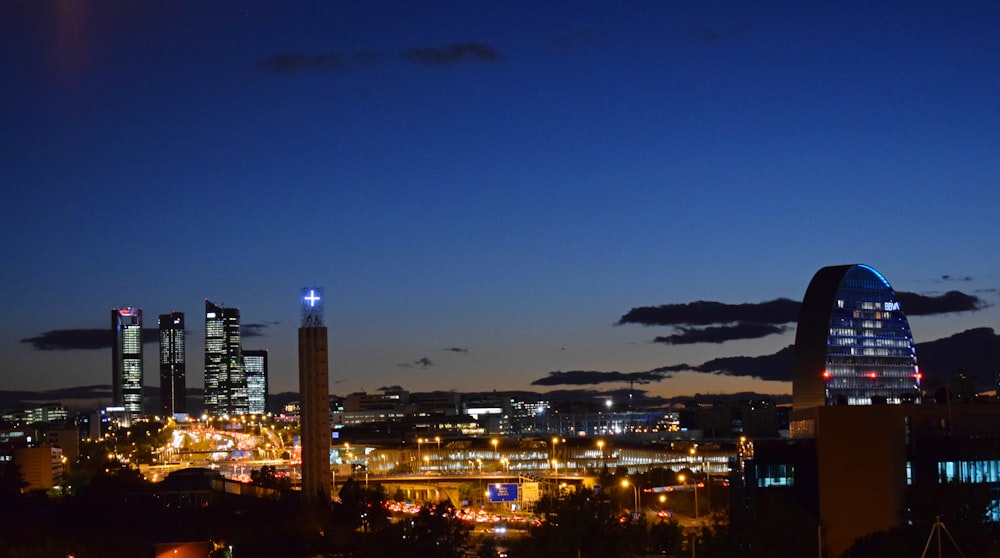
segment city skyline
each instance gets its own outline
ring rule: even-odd
[[[325,284],[331,391],[340,394],[395,385],[411,390],[619,389],[632,377],[649,393],[662,396],[739,391],[790,394],[791,370],[760,381],[745,369],[703,367],[714,360],[774,355],[794,342],[795,323],[788,320],[818,268],[846,264],[871,264],[914,303],[902,300],[917,345],[980,327],[997,328],[1000,267],[988,239],[1000,238],[1000,163],[993,154],[1000,141],[999,7],[992,4],[692,5],[580,3],[572,9],[524,3],[487,7],[436,1],[415,5],[333,3],[307,7],[257,3],[88,6],[41,2],[0,7],[0,44],[9,55],[0,63],[11,85],[0,92],[6,129],[0,228],[5,235],[1,389],[40,389],[111,383],[108,310],[134,306],[149,315],[188,314],[186,387],[203,388],[201,305],[207,299],[240,311],[243,347],[268,350],[270,392],[296,391],[297,294],[304,285]],[[157,386],[155,344],[146,344],[145,386]],[[747,310],[774,318],[756,323],[742,318]]]

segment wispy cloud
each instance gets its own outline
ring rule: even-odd
[[[532,385],[546,386],[565,385],[595,385],[604,383],[623,382],[634,382],[642,384],[661,381],[672,376],[671,372],[675,370],[687,370],[691,368],[686,365],[679,365],[675,367],[665,367],[643,372],[626,373],[615,371],[586,371],[582,370],[568,371],[550,371],[547,376],[533,381]]]
[[[789,327],[778,325],[740,322],[734,325],[715,326],[700,328],[689,328],[683,327],[677,328],[679,332],[671,335],[655,337],[654,342],[659,343],[675,345],[705,343],[722,343],[730,340],[741,339],[753,339],[760,338],[775,334],[783,333]]]
[[[781,298],[765,302],[732,304],[712,301],[700,301],[678,304],[666,304],[654,307],[649,306],[632,308],[618,320],[617,325],[636,324],[649,326],[688,325],[707,325],[740,322],[774,324],[783,324],[796,321],[801,303],[787,298]]]
[[[503,59],[500,53],[490,45],[477,42],[467,42],[454,44],[442,48],[430,47],[410,48],[403,52],[403,58],[412,62],[432,66],[446,66],[465,61],[480,62],[497,62]]]
[[[113,342],[113,337],[110,329],[94,328],[88,329],[66,329],[46,331],[35,337],[21,339],[20,342],[30,344],[37,350],[41,351],[64,350],[91,350],[110,349]],[[143,328],[142,333],[142,343],[152,343],[158,341],[158,328]]]
[[[974,278],[970,276],[956,276],[948,274],[940,276],[940,281],[945,282],[971,282]]]
[[[725,303],[714,301],[701,301],[632,308],[617,321],[615,325],[636,324],[650,326],[666,326],[674,328],[674,333],[655,337],[654,342],[674,345],[704,343],[719,343],[740,339],[755,339],[785,332],[793,328],[784,325],[797,322],[802,302],[784,298],[780,298],[760,303]],[[977,296],[953,290],[937,296],[905,292],[895,293],[905,314],[912,316],[935,315],[979,310],[990,305]]]
[[[426,369],[434,366],[433,362],[427,357],[423,357],[410,362],[397,364],[397,366],[401,368],[414,369]]]
[[[904,313],[911,316],[924,315],[935,315],[979,310],[990,305],[978,297],[953,290],[938,296],[929,296],[906,292],[897,292],[897,298]]]
[[[273,55],[259,62],[257,67],[266,73],[291,74],[307,69],[320,71],[335,68],[341,64],[341,56],[334,52],[315,54],[310,55],[302,53],[286,52]]]
[[[260,337],[265,335],[264,330],[270,326],[266,323],[249,323],[247,324],[241,324],[240,329],[240,334],[242,338]]]
[[[384,54],[376,51],[362,51],[348,54],[331,51],[329,52],[315,53],[287,52],[275,54],[257,63],[257,68],[266,73],[279,74],[293,74],[303,71],[325,72],[334,71],[343,71],[375,65],[383,59]]]
[[[451,352],[460,353],[467,353],[469,352],[467,348],[457,347],[450,347],[443,349],[443,350]]]
[[[774,353],[755,357],[741,356],[717,358],[693,368],[697,371],[709,373],[751,377],[773,381],[791,381],[792,377],[794,354],[794,345],[790,345]]]
[[[355,52],[328,51],[324,52],[285,52],[277,53],[257,62],[256,67],[261,71],[268,74],[291,75],[303,72],[340,72],[375,66],[383,62],[388,58],[385,53],[372,50],[363,50]],[[463,42],[440,47],[418,47],[406,49],[397,55],[400,59],[421,65],[438,67],[454,65],[463,62],[497,62],[503,59],[502,55],[492,46],[479,42]]]

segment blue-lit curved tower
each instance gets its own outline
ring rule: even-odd
[[[878,271],[866,265],[857,264],[828,267],[818,270],[810,283],[801,307],[796,335],[793,386],[793,409],[798,410],[817,406],[887,404],[920,402],[920,376],[909,324],[890,284]]]

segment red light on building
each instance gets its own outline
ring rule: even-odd
[[[822,377],[826,379],[829,379],[831,376],[830,372],[826,370],[824,370],[822,374]]]

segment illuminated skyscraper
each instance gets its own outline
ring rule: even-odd
[[[302,495],[305,501],[329,502],[331,489],[330,449],[331,444],[327,331],[323,321],[323,291],[320,287],[303,289],[301,299],[301,322],[298,334],[300,401]]]
[[[124,407],[126,420],[131,422],[143,415],[142,389],[143,385],[142,320],[142,310],[135,308],[119,308],[111,310],[111,327],[113,336],[112,355],[112,370],[113,406]]]
[[[204,407],[207,414],[217,416],[247,414],[247,400],[246,383],[241,360],[240,316],[238,308],[225,308],[205,300],[205,336]]]
[[[160,413],[167,416],[186,412],[186,404],[185,400],[186,390],[185,338],[184,325],[184,314],[180,312],[160,315],[158,320],[159,334],[160,394]]]
[[[820,269],[809,284],[801,308],[796,335],[793,386],[793,409],[798,410],[822,406],[920,402],[920,379],[912,335],[905,315],[889,282],[874,269],[865,265],[844,265]]]
[[[243,350],[243,366],[247,387],[248,413],[253,414],[263,414],[267,412],[268,381],[267,359],[268,357],[268,350]]]

